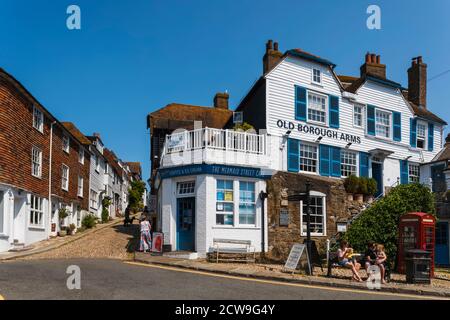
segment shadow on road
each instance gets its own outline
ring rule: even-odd
[[[134,253],[137,249],[139,242],[139,225],[137,220],[135,220],[132,225],[125,226],[122,224],[114,226],[113,228],[116,232],[129,235],[128,240],[129,240],[127,246],[126,244],[126,249],[128,253]]]

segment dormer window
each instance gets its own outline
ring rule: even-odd
[[[43,120],[44,120],[42,111],[41,111],[37,108],[34,105],[33,108],[33,127],[38,130],[38,131],[43,132]]]
[[[321,71],[318,69],[313,68],[312,73],[312,82],[317,84],[321,84]]]
[[[63,146],[63,150],[67,153],[69,153],[70,147],[70,141],[68,136],[63,136],[62,142]]]

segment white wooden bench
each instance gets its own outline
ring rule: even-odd
[[[221,258],[218,256],[222,253],[229,254],[237,254],[235,255],[243,254],[245,257],[245,261],[250,262],[256,262],[256,253],[255,249],[250,240],[243,240],[223,239],[219,239],[215,238],[213,241],[214,252],[216,255],[216,262],[223,261],[241,261],[244,259],[230,258]],[[253,259],[251,260],[247,259],[248,254],[253,254]],[[225,245],[227,246],[221,246],[221,244]]]

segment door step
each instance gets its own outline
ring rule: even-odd
[[[14,242],[12,245],[13,247],[7,251],[12,252],[20,252],[29,250],[33,249],[33,246],[31,245],[26,246],[26,245],[22,243]]]
[[[198,254],[197,252],[181,251],[175,251],[171,252],[167,252],[163,253],[163,255],[164,257],[173,258],[183,259],[192,260],[198,259]]]

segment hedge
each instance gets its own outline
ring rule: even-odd
[[[416,182],[415,184],[400,185],[392,189],[387,196],[374,203],[371,207],[365,210],[350,226],[347,232],[343,235],[343,239],[347,240],[356,251],[363,252],[366,250],[368,241],[373,241],[384,245],[387,254],[390,260],[394,262],[396,257],[398,237],[398,224],[400,216],[409,212],[423,212],[435,215],[434,197],[429,188]]]

